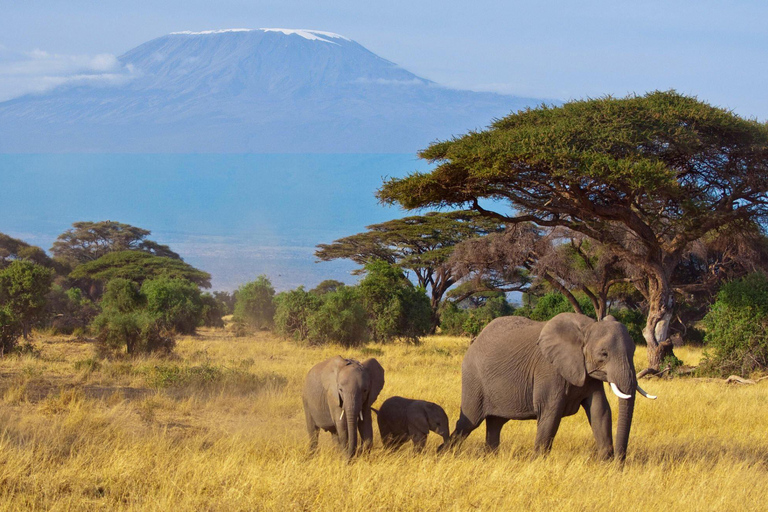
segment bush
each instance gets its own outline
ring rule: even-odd
[[[278,294],[275,298],[275,302],[276,306],[274,318],[275,329],[278,334],[298,340],[303,340],[307,338],[309,333],[308,321],[310,316],[318,310],[322,304],[322,299],[313,293],[305,291],[302,286],[295,290]]]
[[[118,278],[109,282],[101,302],[102,312],[93,321],[92,328],[97,334],[97,339],[106,346],[113,349],[120,349],[125,346],[127,354],[158,351],[171,351],[174,345],[174,339],[172,334],[167,328],[163,317],[155,312],[150,312],[146,307],[146,299],[140,292],[136,284],[128,280]]]
[[[151,315],[160,319],[162,326],[165,330],[172,330],[180,334],[193,334],[200,320],[203,306],[199,289],[196,285],[184,279],[163,277],[144,281],[139,292],[144,296],[147,312]]]
[[[725,376],[732,374],[747,375],[755,371],[765,371],[768,367],[768,280],[763,274],[751,274],[743,279],[725,284],[718,294],[717,299],[703,320],[706,329],[705,342],[708,348],[699,369],[702,374]]]
[[[418,344],[419,337],[429,332],[432,312],[430,302],[423,289],[417,288],[406,278],[401,269],[378,260],[365,266],[367,275],[359,284],[360,296],[368,317],[368,327],[374,341],[386,342],[399,337]]]
[[[47,296],[46,315],[50,320],[50,325],[54,333],[71,335],[75,332],[83,332],[99,312],[98,308],[92,301],[85,297],[80,289],[75,287],[66,289],[59,285],[54,285]]]
[[[53,270],[28,261],[16,260],[0,272],[0,304],[10,317],[5,320],[9,323],[11,318],[21,326],[22,335],[26,338],[33,325],[44,318],[45,314],[46,296],[50,290],[53,277]]]
[[[462,309],[454,303],[447,304],[441,314],[441,329],[445,334],[476,336],[494,319],[501,316],[511,315],[515,310],[506,300],[503,294],[487,298],[483,304],[475,308]]]
[[[533,308],[528,307],[519,309],[514,313],[520,316],[524,316],[537,321],[546,321],[561,313],[568,312],[574,312],[573,306],[564,295],[558,292],[550,292],[539,298]],[[594,307],[590,300],[584,296],[577,296],[577,300],[584,314],[593,318],[596,318]]]
[[[5,354],[11,352],[16,346],[18,340],[22,333],[21,325],[11,313],[4,308],[0,309],[0,350],[1,354]]]
[[[366,311],[361,304],[357,287],[341,287],[334,292],[327,293],[322,296],[322,304],[307,320],[308,338],[311,343],[319,344],[337,342],[345,346],[353,346],[362,344],[367,340],[368,335]]]
[[[228,314],[227,305],[216,296],[206,292],[200,296],[201,306],[200,320],[199,325],[207,327],[224,327],[224,322],[223,317]]]
[[[236,299],[234,309],[234,319],[247,324],[258,329],[266,329],[272,327],[275,310],[275,305],[273,300],[275,292],[268,278],[263,275],[259,275],[255,281],[246,284],[240,287],[236,293]]]

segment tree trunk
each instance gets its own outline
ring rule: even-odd
[[[668,337],[674,302],[672,291],[665,276],[649,276],[649,311],[645,328],[642,332],[647,344],[649,369],[659,371],[663,361],[667,356],[674,355],[672,344]]]

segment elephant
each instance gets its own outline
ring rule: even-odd
[[[383,444],[388,447],[399,447],[410,439],[417,451],[423,451],[429,431],[434,432],[441,436],[446,443],[449,438],[449,419],[441,406],[429,401],[409,399],[396,396],[387,399],[378,410],[372,409],[377,415],[377,420]]]
[[[460,417],[448,442],[440,446],[439,451],[459,443],[485,420],[486,426],[486,445],[491,451],[498,448],[502,426],[509,420],[537,419],[535,451],[542,454],[550,452],[561,418],[577,413],[582,406],[590,423],[601,459],[625,460],[635,401],[635,391],[654,400],[637,383],[633,361],[635,346],[625,327],[611,315],[598,322],[584,315],[573,313],[560,313],[547,322],[539,322],[520,317],[500,317],[490,322],[469,347],[462,363],[462,391]],[[611,411],[602,382],[608,382],[613,392],[620,398],[615,449],[613,444]]]
[[[331,432],[340,447],[346,450],[347,459],[351,459],[357,451],[359,429],[363,449],[367,450],[372,445],[373,437],[371,406],[376,400],[384,385],[384,370],[376,359],[372,358],[362,362],[337,356],[317,364],[309,370],[302,395],[307,429],[310,441],[310,452],[314,452],[317,448],[319,428]]]

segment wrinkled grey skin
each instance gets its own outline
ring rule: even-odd
[[[486,445],[492,449],[498,448],[501,427],[510,419],[520,420],[537,419],[536,451],[545,453],[550,450],[562,417],[576,414],[581,406],[585,411],[602,458],[625,458],[632,419],[637,382],[633,363],[634,345],[625,327],[610,316],[599,322],[581,314],[563,313],[546,322],[537,322],[519,317],[503,317],[495,319],[483,330],[468,350],[462,363],[462,391],[461,414],[448,444],[441,445],[440,450],[462,440],[485,420],[486,424]],[[602,382],[612,382],[631,399],[619,399],[616,445],[614,449],[611,427],[611,413]]]
[[[384,385],[384,370],[374,358],[361,362],[336,356],[314,366],[308,373],[302,395],[307,428],[310,440],[310,451],[314,452],[317,447],[319,429],[331,432],[340,447],[346,451],[347,458],[351,459],[357,451],[359,431],[364,451],[371,447],[373,440],[371,406],[376,400]]]
[[[449,436],[449,420],[443,408],[434,403],[422,400],[414,400],[396,396],[387,399],[377,412],[377,420],[383,444],[388,447],[399,447],[410,439],[417,451],[423,451],[429,431],[434,432],[441,436],[444,442],[448,442]]]

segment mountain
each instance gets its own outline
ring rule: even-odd
[[[524,107],[537,105],[543,100],[450,89],[420,77],[376,55],[350,39],[328,32],[280,29],[231,29],[214,31],[173,33],[144,43],[119,57],[120,72],[110,75],[110,81],[81,80],[40,95],[29,95],[0,103],[0,152],[25,153],[52,152],[248,152],[255,153],[356,152],[360,153],[413,152],[434,141],[486,126],[494,119]]]

